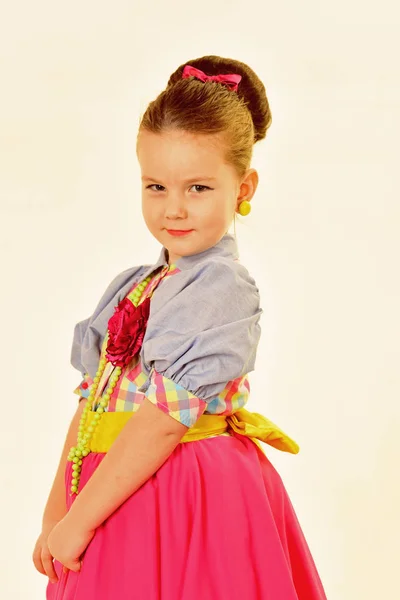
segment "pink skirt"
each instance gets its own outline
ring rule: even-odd
[[[248,438],[233,433],[229,435],[180,444],[158,471],[98,528],[84,555],[81,572],[63,574],[60,562],[54,561],[59,580],[56,584],[48,583],[46,600],[320,600],[327,599],[308,546],[281,478],[265,454]],[[92,452],[84,461],[81,476],[82,487],[106,455]],[[71,463],[67,463],[65,488],[69,489]],[[68,506],[73,499],[67,494]]]

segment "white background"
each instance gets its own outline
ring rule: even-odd
[[[30,557],[40,528],[42,512],[77,397],[71,393],[81,376],[68,364],[74,324],[90,315],[112,277],[130,266],[157,261],[160,248],[143,223],[140,205],[140,177],[134,149],[139,117],[179,65],[206,54],[217,54],[247,62],[264,81],[274,120],[266,139],[257,146],[253,164],[261,175],[251,214],[236,227],[241,259],[256,279],[263,298],[262,337],[252,384],[251,409],[265,414],[299,442],[302,451],[296,457],[266,447],[270,458],[281,473],[305,533],[330,600],[365,600],[400,596],[398,580],[400,383],[399,376],[399,234],[400,216],[398,183],[400,86],[398,34],[400,17],[397,2],[345,1],[219,2],[204,0],[196,7],[185,2],[59,2],[39,0],[4,4],[0,21],[0,43],[1,355],[2,372],[0,597],[5,600],[42,600],[46,579],[35,571]]]

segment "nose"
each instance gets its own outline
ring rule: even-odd
[[[184,198],[177,194],[173,196],[169,197],[166,203],[165,213],[165,217],[170,219],[183,218],[187,217],[187,210],[185,204]]]

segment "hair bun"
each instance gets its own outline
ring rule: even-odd
[[[272,117],[264,85],[260,79],[252,69],[246,64],[237,60],[213,55],[209,55],[200,58],[189,60],[180,66],[176,70],[170,77],[168,81],[167,88],[175,84],[182,79],[183,69],[188,64],[203,71],[208,75],[231,74],[235,73],[241,75],[242,79],[239,83],[237,93],[239,98],[241,98],[251,114],[253,122],[255,136],[254,143],[266,137],[266,133],[272,122]]]

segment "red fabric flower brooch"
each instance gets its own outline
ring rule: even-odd
[[[106,359],[115,366],[125,367],[141,349],[150,312],[150,297],[148,297],[136,307],[127,296],[115,307],[115,311],[108,323],[109,338],[106,350]]]

